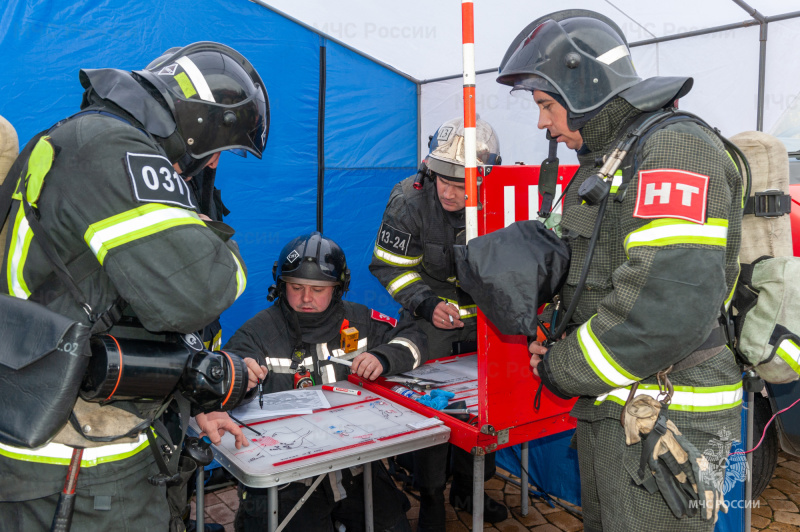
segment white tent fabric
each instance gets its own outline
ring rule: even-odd
[[[680,103],[684,109],[697,113],[729,136],[741,131],[757,129],[757,119],[760,28],[744,5],[769,18],[800,10],[797,0],[752,0],[747,3],[730,0],[672,0],[668,2],[653,0],[579,0],[559,5],[545,2],[510,0],[474,0],[476,71],[494,70],[477,76],[477,112],[498,130],[504,160],[537,164],[547,155],[544,134],[533,130],[538,114],[533,103],[509,95],[508,89],[495,83],[495,72],[511,40],[531,21],[560,7],[593,9],[615,20],[627,36],[638,72],[643,77],[691,75],[695,80],[694,90]],[[267,0],[261,2],[404,73],[421,84],[419,135],[420,154],[426,153],[427,138],[444,121],[462,113],[461,70],[461,3],[456,0],[437,2],[410,0],[392,4],[362,0],[315,1]],[[763,130],[769,132],[800,92],[800,61],[791,61],[794,51],[800,50],[800,17],[769,22],[767,35]],[[641,46],[635,43],[726,25],[741,26],[736,29]],[[575,162],[573,154],[562,149],[561,158],[564,163]],[[450,80],[428,82],[446,76],[457,76]],[[753,25],[742,27],[748,21]]]

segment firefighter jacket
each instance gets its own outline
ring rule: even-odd
[[[728,306],[739,271],[738,256],[741,239],[742,177],[717,137],[694,122],[680,122],[657,130],[645,140],[640,160],[635,160],[627,187],[619,187],[622,174],[615,176],[586,283],[566,338],[553,345],[538,368],[547,387],[567,397],[581,396],[573,410],[573,416],[586,422],[609,416],[618,419],[633,382],[642,381],[636,394],[658,395],[654,374],[671,366],[702,346],[718,322],[723,304]],[[740,369],[723,339],[710,347],[718,353],[703,363],[669,375],[675,388],[669,415],[679,428],[688,415],[712,435],[727,427],[737,438],[742,391]],[[572,252],[571,267],[562,293],[563,309],[569,305],[578,282],[599,208],[581,202],[577,194],[580,184],[602,164],[602,158],[638,111],[619,97],[604,107],[582,130],[584,146],[578,153],[580,167],[565,198],[562,230]],[[624,194],[624,199],[617,201],[617,194]]]
[[[175,171],[161,146],[132,116],[110,102],[96,98],[84,112],[48,131],[57,154],[44,178],[36,205],[42,224],[93,310],[100,314],[121,297],[148,331],[192,332],[202,328],[229,307],[245,288],[246,270],[234,240],[224,241],[198,217],[195,202],[185,182]],[[19,201],[14,201],[8,220],[8,236],[3,255],[0,290],[19,298],[37,300],[58,313],[88,324],[87,314],[66,290],[39,290],[52,276],[52,267],[29,226]],[[0,491],[0,500],[35,498],[58,492],[64,484],[64,467],[69,463],[70,449],[55,442],[41,449],[30,451],[0,447],[0,472],[11,492]],[[91,450],[85,454],[79,484],[86,485],[103,476],[130,474],[130,467],[144,468],[151,458],[144,433],[137,438],[102,444],[84,442]],[[91,403],[96,409],[92,425],[92,436],[124,434],[117,425],[127,412],[112,405],[102,406]]]
[[[326,311],[315,315],[311,320],[300,322],[301,339],[297,339],[287,318],[287,312],[293,312],[281,298],[273,306],[261,311],[243,325],[226,343],[224,350],[245,358],[252,358],[268,368],[269,373],[264,385],[264,393],[291,390],[294,386],[294,376],[296,369],[291,367],[291,357],[296,345],[304,349],[304,357],[301,364],[312,373],[316,384],[327,384],[346,379],[350,372],[348,366],[327,362],[328,355],[350,361],[363,352],[368,352],[378,357],[385,367],[384,376],[408,371],[420,365],[422,352],[426,349],[426,338],[411,318],[404,318],[398,321],[358,303],[335,300]],[[354,326],[358,331],[357,350],[347,353],[341,347],[341,329]]]
[[[425,181],[422,189],[418,190],[413,187],[414,175],[396,184],[391,193],[375,243],[373,256],[369,268],[396,301],[405,308],[419,315],[418,307],[427,300],[437,297],[458,307],[461,320],[465,322],[465,329],[475,329],[477,312],[475,303],[469,295],[459,288],[455,267],[453,245],[465,245],[465,226],[464,211],[450,213],[443,209],[437,195],[435,182],[431,179]]]

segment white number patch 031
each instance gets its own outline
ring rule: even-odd
[[[148,154],[126,153],[127,169],[131,180],[134,196],[137,201],[147,203],[162,203],[180,206],[192,210],[196,210],[196,206],[193,201],[191,190],[180,175],[175,171],[169,160],[162,156],[154,154]]]

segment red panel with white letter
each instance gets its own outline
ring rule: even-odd
[[[639,172],[637,201],[634,212],[634,216],[640,218],[678,218],[701,224],[705,224],[707,203],[709,177],[704,175],[675,169],[657,169]]]

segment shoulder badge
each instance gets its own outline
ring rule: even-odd
[[[707,206],[709,177],[704,175],[676,169],[653,169],[639,172],[639,177],[636,203],[633,216],[640,218],[678,218],[701,224],[705,224]]]
[[[167,158],[156,154],[140,154],[127,152],[126,157],[126,166],[131,181],[133,193],[136,200],[143,203],[161,203],[180,206],[192,210],[196,210],[191,191],[189,187],[175,170]]]
[[[398,320],[390,317],[373,309],[370,309],[371,313],[371,318],[376,321],[384,322],[389,324],[393,327],[396,327]]]
[[[391,253],[403,255],[407,255],[411,237],[410,233],[399,230],[384,222],[380,228],[377,239],[377,246]]]

